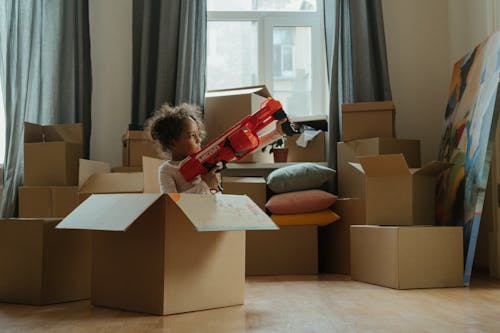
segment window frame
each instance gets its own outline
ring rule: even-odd
[[[323,8],[323,0],[317,0],[316,11],[207,11],[207,21],[257,21],[258,59],[258,83],[262,83],[266,85],[272,93],[274,91],[273,82],[273,27],[310,27],[311,31],[311,109],[307,114],[297,115],[293,115],[293,120],[296,121],[313,116],[323,116],[327,115],[327,73],[324,31]],[[312,112],[315,110],[322,110],[322,112]]]

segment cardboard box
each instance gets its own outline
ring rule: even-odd
[[[395,137],[395,128],[394,123],[395,111],[393,101],[384,101],[382,102],[371,102],[347,104],[342,104],[342,141],[348,141],[358,139],[377,137]]]
[[[111,173],[109,164],[104,162],[85,160],[81,159],[80,162],[79,185],[79,203],[83,202],[92,194],[130,193],[143,193],[144,183],[143,174],[139,172],[131,173]]]
[[[393,227],[369,226],[351,226],[351,277],[355,280],[398,289],[453,287],[464,287],[463,272],[463,227],[415,226]]]
[[[223,191],[226,194],[230,194],[247,195],[264,211],[266,210],[265,206],[266,202],[266,180],[262,177],[223,177],[222,181]]]
[[[322,162],[326,161],[326,132],[328,128],[328,124],[325,116],[318,117],[311,117],[303,118],[299,121],[293,121],[295,127],[299,129],[304,126],[308,126],[306,133],[302,133],[288,138],[285,142],[285,147],[288,148],[288,162]],[[307,137],[317,131],[321,131],[312,139],[307,141],[307,146],[305,147],[300,146],[296,143],[300,137]]]
[[[91,242],[90,233],[85,231],[61,230],[56,230],[55,226],[61,220],[25,219],[11,219],[9,220],[0,220],[0,242],[1,246],[0,259],[0,302],[6,302],[39,305],[56,303],[86,299],[90,297]]]
[[[162,158],[163,156],[160,145],[150,139],[145,131],[135,130],[128,130],[122,137],[122,144],[123,148],[122,161],[123,166],[136,167],[142,166],[142,157],[145,156],[156,158]]]
[[[356,170],[364,175],[366,225],[435,225],[435,176],[452,165],[450,162],[433,161],[418,169],[409,169],[407,164],[402,154],[388,154],[375,156],[358,156],[359,163],[350,163]]]
[[[277,229],[276,225],[247,196],[225,195],[174,194],[127,194],[93,195],[62,221],[56,228],[83,229],[93,230],[93,261],[91,293],[92,305],[163,315],[243,304],[245,277],[244,263],[245,255],[245,229]]]
[[[204,143],[207,143],[247,116],[252,114],[259,110],[261,104],[267,97],[271,97],[270,93],[264,85],[255,86],[230,89],[208,91],[205,96],[204,122],[207,130],[207,136]],[[273,155],[256,149],[254,153],[238,162],[250,162],[273,163]],[[269,126],[269,131],[273,129],[272,125]],[[264,133],[268,130],[267,126]]]
[[[78,184],[78,161],[83,155],[83,131],[82,124],[40,125],[24,122],[24,186],[69,186]]]
[[[129,173],[138,172],[142,172],[143,170],[142,166],[130,167],[125,166],[121,166],[119,167],[115,167],[111,168],[111,172],[116,173]]]
[[[143,171],[144,181],[144,193],[160,193],[161,191],[159,181],[159,168],[165,161],[160,159],[152,158],[144,156],[143,159],[143,165],[144,173]]]
[[[69,214],[72,210],[78,206],[78,186],[72,186],[60,187],[54,186],[26,186],[22,187],[19,187],[19,217],[24,218],[62,218]]]
[[[364,192],[363,179],[349,164],[349,162],[358,162],[357,156],[370,155],[395,154],[399,153],[403,154],[410,168],[419,168],[421,164],[420,140],[413,140],[389,138],[370,138],[368,139],[353,140],[348,142],[341,142],[337,143],[337,175],[339,187],[339,194],[341,197],[364,198]]]
[[[263,275],[291,275],[318,274],[318,225],[302,225],[300,226],[281,226],[279,231],[247,231],[246,254],[246,276]]]
[[[339,198],[335,203],[332,210],[340,216],[340,220],[327,226],[319,227],[319,272],[345,274],[350,274],[350,225],[362,225],[365,223],[364,208],[364,203],[362,199],[354,198]]]

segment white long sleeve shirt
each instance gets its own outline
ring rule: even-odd
[[[176,161],[166,160],[159,168],[159,175],[160,189],[162,193],[191,193],[206,194],[210,193],[210,189],[208,185],[202,180],[200,175],[194,178],[192,181],[188,182],[185,180],[179,170],[179,166],[180,162]]]

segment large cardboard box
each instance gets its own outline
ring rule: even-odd
[[[309,275],[318,273],[318,225],[301,225],[299,226],[281,226],[279,231],[247,231],[246,254],[246,272],[247,276],[263,275]]]
[[[123,149],[122,160],[123,166],[132,167],[138,167],[142,166],[142,157],[145,156],[156,158],[162,158],[163,156],[160,145],[150,139],[145,131],[135,130],[128,130],[122,137],[122,145]]]
[[[435,225],[435,176],[452,165],[447,162],[433,161],[418,169],[409,169],[403,154],[388,154],[373,156],[358,156],[359,163],[350,163],[358,172],[364,175],[364,183],[366,224],[373,225]]]
[[[39,305],[87,299],[90,297],[91,243],[90,233],[85,231],[65,230],[56,230],[54,226],[61,221],[57,219],[11,219],[9,220],[0,220],[0,302],[6,302]]]
[[[69,214],[72,210],[78,206],[78,186],[24,186],[19,188],[19,217],[24,218],[62,218]]]
[[[348,141],[358,139],[377,137],[395,137],[395,128],[394,124],[395,112],[393,101],[384,101],[382,102],[370,102],[346,104],[342,104],[342,141]]]
[[[81,124],[41,125],[29,123],[24,123],[24,186],[69,186],[78,184],[78,161],[83,155],[83,129]]]
[[[81,159],[80,162],[79,185],[79,203],[83,202],[92,194],[130,193],[143,193],[144,181],[143,173],[139,172],[113,173],[110,172],[111,169],[109,164],[104,162],[85,160]]]
[[[266,196],[266,180],[262,177],[223,177],[222,182],[223,192],[226,194],[230,194],[247,195],[265,212]]]
[[[271,96],[264,84],[258,86],[254,86],[231,89],[217,90],[208,91],[205,96],[204,122],[207,130],[206,144],[245,117],[254,113],[259,110],[261,103]],[[273,163],[273,155],[256,149],[254,153],[239,161],[240,162],[250,162]],[[265,128],[263,133],[274,128],[270,124],[269,128]]]
[[[380,138],[375,138],[355,140],[347,142],[341,142],[337,143],[337,175],[339,187],[339,194],[341,197],[364,198],[364,192],[363,179],[349,164],[349,162],[358,162],[357,156],[370,155],[395,154],[399,153],[403,154],[410,168],[419,168],[421,164],[420,140],[415,140],[388,138]]]
[[[246,196],[226,195],[173,194],[127,194],[93,195],[63,220],[56,228],[83,229],[93,230],[93,261],[91,293],[92,305],[163,315],[242,304],[244,300],[245,268],[245,229],[278,229],[269,217]]]
[[[327,273],[350,274],[350,225],[362,225],[365,223],[364,208],[364,203],[362,199],[356,198],[339,198],[335,203],[332,210],[342,218],[338,222],[319,228],[319,271]]]
[[[355,280],[400,289],[448,287],[455,287],[464,286],[463,277],[463,227],[414,226],[394,227],[372,226],[351,226],[351,277]]]

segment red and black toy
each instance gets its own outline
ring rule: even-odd
[[[257,133],[275,120],[279,120],[287,117],[280,102],[270,97],[269,96],[262,104],[259,110],[255,113],[244,118],[207,144],[205,147],[198,152],[191,155],[183,161],[179,169],[186,181],[190,181],[195,177],[201,174],[205,174],[222,164],[223,169],[226,163],[236,160],[240,160],[250,154],[259,147],[260,141]],[[283,130],[286,135],[293,135],[299,132],[287,121],[281,125]]]

